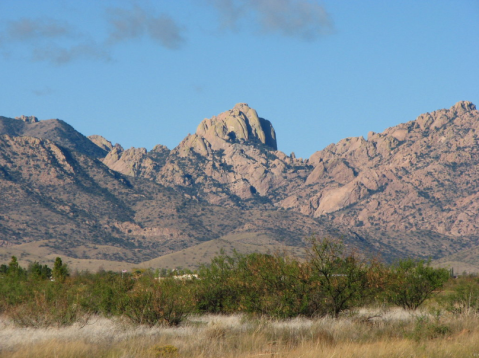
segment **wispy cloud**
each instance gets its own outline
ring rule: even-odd
[[[185,43],[184,30],[172,17],[163,13],[157,15],[141,6],[134,6],[130,8],[110,8],[107,12],[106,20],[111,29],[106,38],[99,38],[94,34],[80,31],[66,21],[61,21],[50,17],[30,18],[23,18],[6,23],[0,30],[0,55],[6,58],[13,53],[28,53],[33,62],[48,62],[55,65],[64,65],[79,60],[93,60],[108,61],[112,60],[111,50],[125,40],[146,37],[161,46],[173,50],[178,49]]]
[[[216,8],[219,14],[220,28],[225,29],[238,30],[238,25],[239,19],[248,14],[246,5],[247,1],[223,0],[206,0],[206,2]]]
[[[69,63],[79,59],[110,60],[110,56],[103,46],[101,46],[87,35],[77,31],[67,22],[58,20],[48,17],[40,18],[24,18],[8,22],[5,28],[0,45],[5,53],[11,54],[11,49],[17,46],[23,46],[30,54],[31,61],[40,61],[49,62],[56,65],[61,65]]]
[[[138,6],[134,6],[133,9],[113,8],[108,10],[108,21],[111,27],[109,39],[108,43],[116,43],[122,41],[146,36],[161,45],[169,49],[178,49],[185,43],[184,30],[173,18],[164,13],[156,15]]]
[[[299,38],[303,40],[311,41],[328,34],[334,32],[334,27],[331,19],[326,10],[317,1],[311,0],[207,0],[208,3],[216,8],[220,17],[220,27],[234,30],[238,29],[242,20],[247,20],[251,26],[251,22],[261,33],[276,33],[288,37]]]
[[[73,35],[73,31],[68,23],[59,21],[51,18],[44,18],[36,19],[24,18],[16,21],[12,21],[7,24],[7,35],[10,40],[21,41],[26,41],[50,38],[50,39],[55,38],[69,37]]]
[[[79,60],[106,61],[112,60],[111,51],[126,41],[135,41],[146,39],[166,49],[175,50],[182,48],[186,43],[186,29],[175,18],[158,10],[157,3],[131,0],[124,2],[122,7],[107,8],[103,18],[108,26],[106,35],[100,39],[97,33],[90,33],[87,27],[77,28],[68,22],[45,16],[36,18],[22,18],[0,24],[0,56],[14,58],[22,54],[33,61],[47,62],[56,65],[64,65]],[[260,34],[274,34],[308,41],[312,41],[324,35],[334,32],[332,21],[325,9],[317,0],[201,0],[218,12],[218,25],[221,30],[229,29],[235,31],[247,27]]]

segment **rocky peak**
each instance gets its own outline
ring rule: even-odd
[[[206,140],[211,146],[215,150],[224,148],[226,143],[243,142],[259,142],[275,150],[277,149],[276,135],[273,126],[269,121],[259,117],[256,111],[243,102],[235,105],[232,109],[211,118],[203,120],[197,128],[196,135],[202,139]]]
[[[19,117],[15,117],[15,119],[23,121],[27,123],[35,123],[39,122],[38,118],[34,116],[28,116],[22,115]]]
[[[456,115],[460,115],[464,113],[476,110],[476,107],[472,102],[468,101],[462,101],[458,102],[450,109],[456,112]]]
[[[164,153],[168,154],[170,150],[164,145],[158,144],[154,146],[154,147],[151,151],[151,152],[158,153]]]

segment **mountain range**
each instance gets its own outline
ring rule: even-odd
[[[98,135],[86,137],[62,120],[55,119],[39,121],[36,117],[0,118],[0,261],[5,262],[15,253],[24,264],[33,261],[47,262],[60,254],[73,268],[110,269],[138,266],[151,267],[194,267],[207,261],[221,250],[247,252],[270,252],[288,250],[299,255],[311,236],[342,238],[347,245],[364,253],[380,255],[386,261],[408,256],[434,259],[437,264],[453,266],[458,270],[477,271],[479,266],[478,240],[479,191],[478,150],[479,113],[473,103],[462,101],[447,109],[427,113],[379,133],[370,132],[367,137],[346,138],[315,153],[306,160],[279,151],[274,126],[245,103],[236,104],[232,109],[201,122],[195,134],[189,135],[174,149],[157,144],[150,152],[143,148],[126,149]]]

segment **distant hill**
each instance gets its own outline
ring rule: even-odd
[[[65,148],[77,151],[83,154],[96,158],[103,158],[108,152],[99,147],[64,121],[57,119],[53,119],[40,121],[35,117],[22,116],[15,119],[0,116],[0,135],[19,136],[27,136],[50,140]]]
[[[425,257],[479,265],[479,253],[461,257],[460,252],[476,252],[479,240],[479,170],[479,112],[471,102],[462,101],[450,108],[420,115],[415,119],[378,133],[369,132],[368,138],[346,138],[315,153],[307,160],[277,151],[277,136],[271,122],[261,117],[244,102],[219,115],[201,122],[196,133],[188,136],[172,151],[161,144],[149,151],[143,148],[124,149],[100,136],[85,137],[60,120],[39,121],[32,117],[13,119],[0,117],[0,183],[2,204],[0,211],[0,238],[5,261],[8,257],[6,251],[25,245],[24,258],[41,251],[39,246],[25,244],[41,242],[48,250],[43,257],[57,253],[78,260],[107,260],[149,265],[195,267],[221,248],[264,252],[285,246],[294,251],[304,246],[310,235],[337,237],[364,252],[381,254],[387,260],[405,256]]]

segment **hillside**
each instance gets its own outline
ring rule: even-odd
[[[379,253],[388,260],[403,256],[443,258],[453,255],[450,262],[458,262],[462,256],[458,254],[476,248],[479,240],[478,141],[479,113],[472,103],[463,101],[450,108],[420,115],[416,119],[387,129],[382,133],[369,133],[368,137],[346,138],[315,153],[307,160],[277,151],[277,135],[271,122],[259,116],[255,110],[243,103],[215,117],[201,121],[195,134],[189,135],[173,150],[159,144],[149,152],[143,148],[124,149],[97,135],[86,138],[61,120],[39,121],[32,117],[13,119],[0,118],[0,184],[2,199],[0,211],[0,238],[4,250],[39,241],[51,251],[44,255],[62,254],[75,259],[125,261],[136,264],[143,262],[156,265],[190,265],[195,252],[203,250],[208,258],[221,247],[236,248],[241,251],[263,251],[282,246],[302,247],[309,235],[340,237],[362,251]],[[479,264],[478,255],[467,255],[467,265]]]
[[[60,146],[52,141],[31,137],[2,135],[0,139],[0,191],[1,195],[0,218],[0,256],[3,262],[8,262],[12,253],[18,252],[23,263],[44,258],[48,260],[57,255],[84,260],[124,261],[136,264],[233,233],[259,232],[276,244],[303,246],[305,238],[314,233],[333,235],[339,231],[327,223],[305,217],[300,214],[281,211],[243,210],[236,208],[225,208],[200,201],[179,189],[169,188],[145,179],[128,177],[110,169],[96,159]],[[92,265],[95,269],[99,266],[95,261]],[[356,239],[350,234],[352,244]]]
[[[107,151],[99,147],[64,121],[58,119],[54,119],[39,121],[35,116],[23,116],[23,115],[14,119],[0,116],[0,135],[19,136],[27,136],[44,139],[48,139],[65,148],[77,151],[86,155],[96,158],[100,158],[105,156]]]
[[[479,156],[477,142],[479,113],[471,102],[459,102],[451,108],[421,115],[416,119],[388,129],[381,133],[370,132],[366,140],[362,137],[348,138],[315,153],[308,159],[302,160],[276,150],[276,135],[269,122],[262,129],[257,113],[246,104],[238,104],[231,110],[201,122],[196,133],[187,137],[171,151],[159,146],[149,152],[143,149],[113,150],[102,161],[111,168],[129,175],[146,178],[168,186],[185,188],[193,197],[212,203],[241,208],[260,207],[266,209],[280,208],[298,212],[313,218],[324,218],[340,227],[346,227],[374,242],[380,242],[405,255],[440,257],[477,244],[479,195],[477,185]],[[273,132],[274,143],[268,145],[255,133]]]

